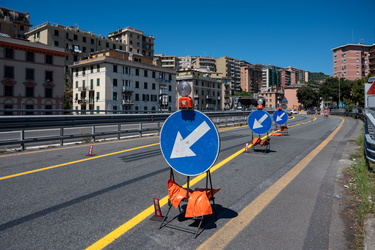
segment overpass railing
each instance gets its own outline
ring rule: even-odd
[[[41,142],[55,141],[59,141],[60,146],[63,146],[66,141],[70,141],[78,139],[84,139],[88,142],[95,142],[98,137],[104,137],[115,136],[119,139],[126,134],[128,135],[143,136],[146,132],[158,134],[161,130],[162,124],[171,113],[151,113],[149,114],[124,114],[90,115],[35,115],[13,116],[0,116],[0,132],[19,131],[19,139],[1,140],[0,147],[8,147],[11,145],[20,145],[20,150],[25,150],[26,144],[30,145]],[[238,125],[242,125],[247,124],[247,118],[251,111],[236,111],[230,112],[209,112],[205,113],[218,127]],[[60,135],[31,137],[26,138],[25,133],[33,130],[42,129],[54,129],[60,129],[59,134]],[[81,128],[84,127],[90,127],[91,133],[83,133],[67,134],[65,129],[72,128]],[[107,125],[116,125],[118,129],[109,131],[98,132],[99,128]],[[134,124],[133,129],[124,129],[120,126],[126,124]]]

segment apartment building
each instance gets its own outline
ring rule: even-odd
[[[87,110],[103,110],[129,112],[146,112],[169,111],[175,111],[177,106],[176,101],[176,71],[163,68],[156,58],[150,58],[120,50],[107,49],[103,51],[95,52],[88,58],[79,61],[70,66],[73,72],[73,109],[85,112]]]
[[[179,57],[175,56],[166,56],[163,54],[155,54],[154,57],[158,59],[161,63],[161,66],[164,68],[172,69],[177,70],[179,66]]]
[[[241,92],[241,70],[240,68],[242,65],[249,64],[248,62],[241,60],[240,60],[225,56],[226,57],[220,57],[215,59],[216,61],[216,72],[220,73],[227,77],[231,77],[233,79],[232,82],[233,83],[232,88],[232,94],[235,92]]]
[[[81,30],[77,27],[71,26],[66,26],[49,22],[45,22],[29,30],[26,34],[27,39],[32,42],[40,43],[56,47],[63,48],[69,53],[66,57],[65,62],[65,80],[69,86],[72,86],[72,75],[69,69],[69,65],[89,57],[91,53],[107,49],[116,49],[123,50],[125,49],[125,45],[119,42],[94,34],[94,33]]]
[[[29,41],[2,36],[0,39],[0,69],[2,69],[0,93],[0,109],[9,109],[3,115],[18,115],[25,114],[29,115],[36,114],[43,114],[40,112],[33,112],[32,109],[63,109],[64,99],[64,73],[65,57],[69,54],[60,48],[56,48],[42,44],[29,42]],[[25,109],[30,110],[27,112],[12,112],[12,109]],[[44,114],[52,114],[52,112],[47,112]]]
[[[224,95],[223,83],[222,79],[218,78],[213,78],[210,73],[206,72],[202,72],[195,70],[182,70],[178,71],[177,80],[177,84],[182,81],[185,81],[189,83],[191,87],[191,92],[190,96],[194,101],[195,109],[205,111],[211,111],[224,110],[223,93]],[[181,97],[178,93],[177,100]]]
[[[202,72],[216,72],[216,62],[215,58],[211,57],[196,57],[192,60],[192,65],[194,70],[195,69]]]
[[[348,44],[334,48],[332,49],[333,55],[333,73],[335,77],[344,78],[350,80],[355,80],[363,78],[367,76],[370,72],[371,69],[374,74],[375,72],[375,45],[366,45],[359,43],[361,44]]]
[[[241,85],[241,90],[245,92],[254,93],[255,93],[259,92],[262,86],[262,69],[255,65],[247,64],[240,67],[241,71],[241,79],[240,77]]]
[[[281,87],[273,87],[266,90],[262,90],[262,91],[258,93],[258,98],[260,98],[264,100],[266,102],[263,104],[265,108],[277,108],[280,104],[281,106],[281,101],[283,100],[284,96],[284,89]]]
[[[14,38],[18,38],[25,39],[25,34],[29,29],[32,25],[30,23],[30,17],[28,12],[23,13],[21,12],[15,11],[4,7],[0,7],[0,33],[9,35],[9,37]]]
[[[266,89],[273,88],[281,86],[281,78],[280,76],[283,69],[283,68],[271,65],[267,65],[269,66],[263,66],[262,69],[262,88]]]
[[[290,86],[291,84],[291,72],[284,69],[285,70],[282,70],[280,74],[280,78],[281,86],[283,87]]]
[[[108,37],[112,40],[124,45],[123,50],[129,52],[143,55],[145,57],[153,58],[154,54],[154,42],[155,38],[149,35],[145,35],[143,31],[131,27],[127,27],[110,33]]]
[[[192,56],[186,56],[184,57],[179,57],[178,65],[177,70],[186,69],[193,69],[193,61],[198,57]]]
[[[310,80],[310,72],[296,68],[290,66],[286,68],[283,70],[290,72],[290,84],[299,84],[305,82],[309,82]]]

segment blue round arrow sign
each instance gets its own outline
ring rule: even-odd
[[[160,143],[161,151],[168,164],[176,171],[184,175],[192,176],[201,174],[210,169],[215,162],[217,158],[219,150],[219,136],[216,128],[212,121],[207,116],[200,112],[195,110],[180,110],[170,115],[164,123],[160,135]]]
[[[272,125],[272,120],[270,115],[266,112],[262,110],[256,110],[251,113],[248,118],[248,125],[253,132],[259,134],[264,134],[268,132],[271,129]]]
[[[275,111],[273,115],[273,119],[277,124],[281,125],[286,123],[288,119],[288,116],[286,112],[282,110],[278,110],[276,111]]]

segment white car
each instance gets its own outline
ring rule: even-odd
[[[291,115],[300,113],[297,111],[299,110],[292,109],[291,110],[290,109],[288,113]]]

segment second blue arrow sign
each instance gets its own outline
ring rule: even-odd
[[[268,132],[271,129],[272,125],[272,119],[270,115],[266,112],[262,110],[256,110],[251,113],[248,118],[248,125],[253,132],[259,134],[264,134]]]

